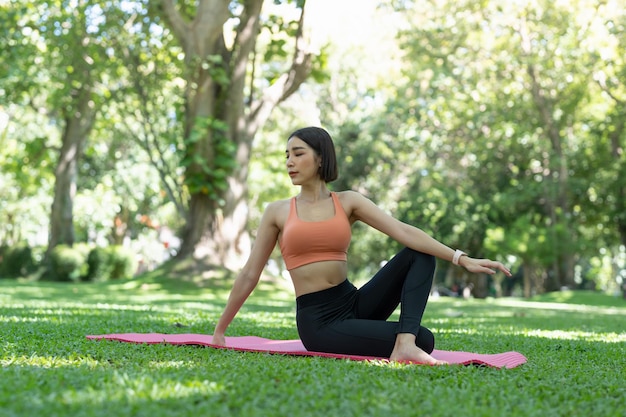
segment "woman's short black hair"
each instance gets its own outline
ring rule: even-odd
[[[305,127],[295,131],[289,136],[288,140],[294,137],[299,138],[312,148],[321,159],[321,166],[319,171],[321,179],[328,183],[337,179],[338,175],[337,161],[334,144],[330,135],[326,130],[318,127]]]

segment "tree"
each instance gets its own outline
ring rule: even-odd
[[[15,245],[23,241],[35,244],[37,231],[46,227],[46,212],[50,204],[48,196],[53,178],[48,173],[50,166],[54,163],[53,150],[47,140],[49,136],[55,137],[55,130],[39,109],[40,102],[29,94],[45,76],[35,68],[43,62],[40,51],[44,48],[39,33],[28,24],[33,13],[34,5],[24,2],[0,3],[0,13],[3,17],[0,21],[0,51],[0,141],[0,241],[2,245]],[[35,212],[36,221],[29,220],[25,207]]]
[[[49,61],[50,68],[57,72],[51,72],[51,80],[57,87],[50,96],[49,107],[53,112],[58,112],[58,119],[62,127],[61,146],[55,171],[55,186],[50,218],[49,250],[60,244],[72,245],[75,241],[73,219],[73,202],[76,191],[77,167],[87,139],[93,127],[99,106],[96,90],[100,80],[99,70],[92,56],[106,53],[93,33],[88,33],[93,24],[89,21],[90,9],[87,1],[81,1],[73,8],[66,8],[61,4],[50,3],[50,20],[45,24],[58,27],[48,35]]]
[[[464,219],[453,228],[463,232],[459,243],[479,252],[490,248],[507,247],[522,260],[526,270],[544,270],[538,290],[577,286],[574,264],[589,246],[580,237],[597,225],[582,223],[590,218],[580,208],[586,205],[588,174],[592,170],[587,149],[596,147],[597,136],[590,132],[590,127],[597,125],[595,117],[605,117],[607,113],[600,106],[592,73],[606,66],[606,61],[597,58],[608,53],[616,58],[612,65],[621,63],[616,54],[615,36],[623,10],[615,3],[571,1],[564,2],[535,1],[527,3],[483,2],[429,2],[421,7],[419,13],[409,13],[412,28],[403,37],[410,62],[404,93],[410,103],[406,108],[419,115],[413,122],[431,161],[441,161],[445,169],[433,167],[431,173],[438,173],[446,179],[436,187],[450,190],[449,196],[454,202],[443,219]],[[619,117],[611,117],[611,131],[619,131]],[[612,76],[610,84],[619,97],[619,91]],[[402,7],[413,2],[400,1],[396,4]],[[485,247],[486,237],[492,241]]]
[[[9,37],[15,46],[12,51],[19,72],[13,85],[12,98],[18,101],[23,100],[48,116],[51,123],[59,128],[61,141],[54,172],[55,182],[50,215],[48,251],[60,244],[72,245],[75,240],[73,218],[73,207],[77,184],[78,164],[87,140],[94,125],[106,89],[102,82],[103,73],[107,70],[106,61],[99,58],[107,55],[106,40],[102,35],[103,26],[98,23],[103,11],[99,4],[83,0],[74,2],[71,8],[62,0],[43,2],[22,2],[11,5],[22,12],[16,26],[10,30]]]
[[[284,2],[283,7],[293,7],[300,12],[296,23],[274,15],[263,21],[262,0],[249,0],[238,2],[226,0],[199,0],[196,7],[185,1],[162,0],[155,3],[177,39],[184,53],[185,102],[183,115],[185,184],[190,194],[187,223],[182,234],[183,242],[178,255],[179,259],[189,258],[207,260],[212,263],[229,267],[237,266],[249,249],[249,240],[246,228],[247,215],[246,184],[251,147],[255,134],[264,124],[273,108],[295,92],[312,71],[313,53],[308,50],[304,34],[305,1]],[[273,38],[265,52],[265,59],[257,61],[259,33],[264,25],[268,31],[279,34],[279,39]],[[276,55],[286,55],[287,41],[291,38],[294,42],[291,63],[281,72],[268,60]],[[260,64],[264,64],[270,78],[257,79]],[[225,34],[233,36],[228,40]],[[227,30],[232,23],[232,31]]]

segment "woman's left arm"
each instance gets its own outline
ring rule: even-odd
[[[353,221],[359,220],[382,232],[402,244],[414,250],[429,254],[444,260],[453,261],[456,251],[433,238],[422,230],[418,228],[400,221],[389,215],[368,199],[359,193],[351,191],[344,193],[347,208]],[[458,260],[458,264],[473,273],[495,274],[498,270],[511,277],[511,272],[502,263],[488,259],[480,259],[472,258],[464,254]]]

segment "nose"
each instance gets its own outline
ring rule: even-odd
[[[286,166],[289,167],[293,166],[293,162],[291,158],[292,157],[287,157],[286,162]]]

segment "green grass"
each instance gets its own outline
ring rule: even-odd
[[[592,293],[557,293],[532,299],[466,300],[443,298],[430,302],[424,323],[435,331],[440,349],[492,353],[515,350],[528,357],[528,363],[512,370],[456,366],[433,367],[235,352],[190,346],[143,345],[87,340],[84,335],[121,332],[210,333],[222,309],[230,284],[225,277],[215,278],[213,286],[201,288],[194,282],[179,282],[150,276],[142,280],[96,284],[23,283],[0,279],[0,416],[151,416],[518,416],[624,416],[626,392],[626,300]],[[228,335],[255,335],[273,338],[296,338],[293,295],[289,287],[263,282],[230,327]]]

